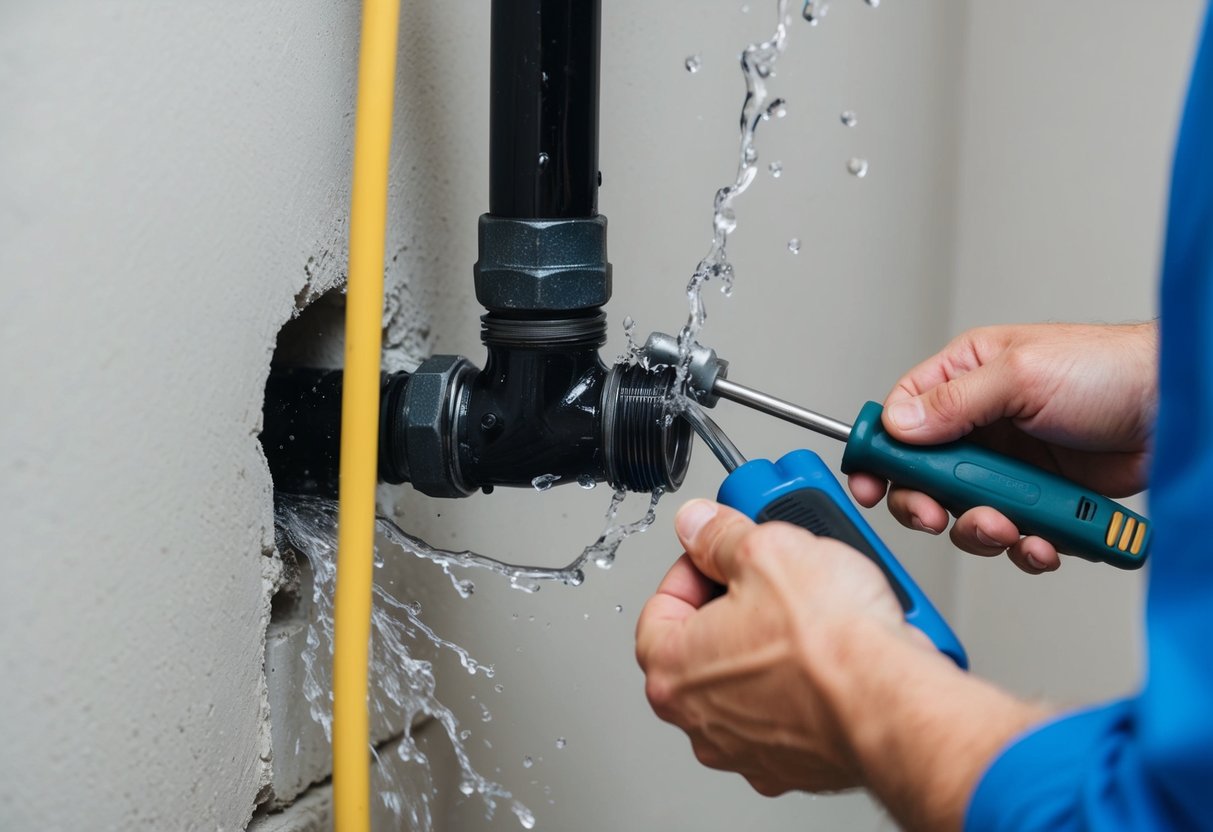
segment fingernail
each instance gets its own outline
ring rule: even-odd
[[[891,422],[899,429],[908,431],[921,427],[925,422],[926,416],[924,407],[920,399],[914,398],[899,402],[891,406],[888,411]]]
[[[693,541],[699,532],[717,513],[717,504],[701,499],[688,502],[678,512],[675,519],[675,527],[680,539],[689,542]]]
[[[914,529],[936,535],[940,533],[940,530],[931,527],[927,525],[916,515],[911,515],[911,525]]]
[[[1030,565],[1039,570],[1043,571],[1047,571],[1049,567],[1032,551],[1028,551],[1026,554],[1026,559]]]
[[[996,547],[1007,548],[987,535],[978,526],[975,531],[975,536],[982,545],[990,547]]]

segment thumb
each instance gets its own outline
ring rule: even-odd
[[[899,388],[887,399],[882,419],[884,426],[895,439],[913,444],[935,444],[956,440],[970,433],[975,427],[984,426],[1011,415],[1012,401],[1018,392],[1003,376],[998,363],[992,363],[927,389],[919,395],[912,395],[903,388]]]
[[[690,501],[681,508],[675,518],[675,530],[693,564],[701,573],[720,585],[726,586],[737,574],[737,553],[740,542],[755,525],[749,518],[734,509],[701,499]]]

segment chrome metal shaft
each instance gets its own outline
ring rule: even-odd
[[[722,398],[730,400],[775,417],[844,442],[849,440],[851,432],[851,425],[798,406],[784,400],[722,378],[717,378],[712,391]]]

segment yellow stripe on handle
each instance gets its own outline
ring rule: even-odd
[[[1117,546],[1122,551],[1127,549],[1132,538],[1132,534],[1137,524],[1135,517],[1129,517],[1126,521],[1125,525]]]
[[[388,175],[400,0],[365,0],[363,6],[355,128],[353,182],[350,213],[349,274],[346,304],[345,350],[341,425],[337,579],[334,606],[333,709],[333,771],[334,829],[338,832],[369,832],[370,754],[367,702],[372,598],[384,256]]]
[[[1143,521],[1138,524],[1136,535],[1135,535],[1130,549],[1130,553],[1135,556],[1140,554],[1144,540],[1145,535],[1147,528],[1147,523]]]
[[[1124,517],[1121,511],[1114,512],[1109,525],[1106,538],[1106,545],[1110,547],[1114,546],[1118,537]]]

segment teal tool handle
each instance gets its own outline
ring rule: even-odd
[[[929,494],[955,515],[980,505],[992,506],[1015,523],[1021,534],[1043,537],[1064,553],[1126,569],[1138,569],[1147,559],[1153,531],[1148,520],[1114,501],[1056,475],[965,440],[934,446],[905,445],[889,436],[881,422],[882,406],[870,401],[862,409],[854,425],[842,459],[843,473],[865,472],[879,476],[899,485]]]

